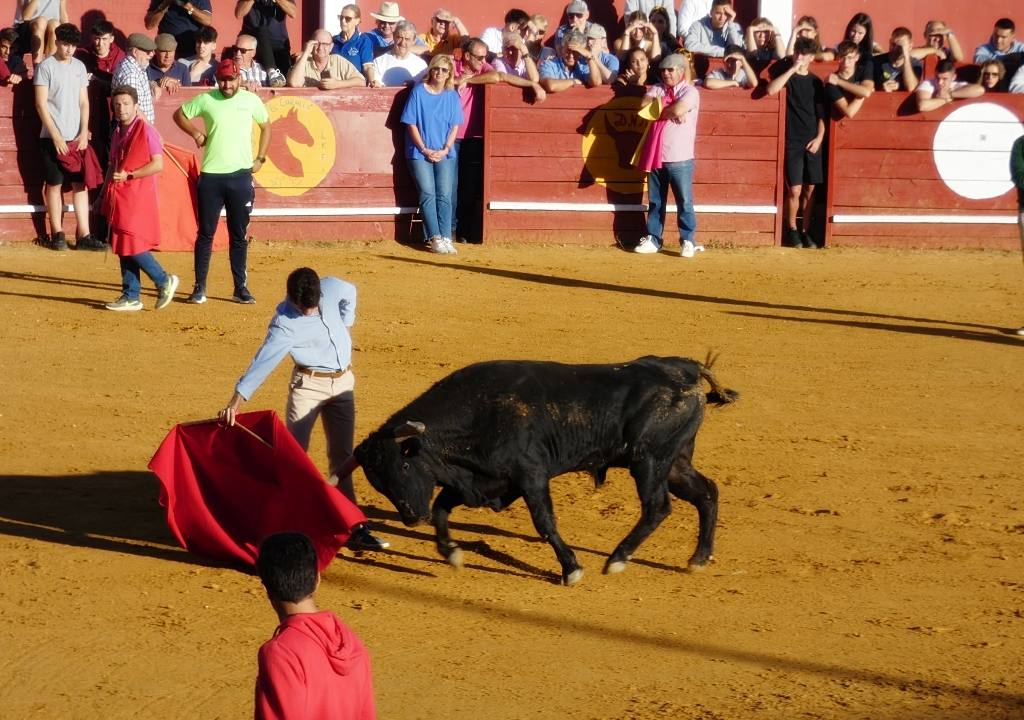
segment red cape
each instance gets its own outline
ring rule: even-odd
[[[166,508],[168,525],[183,547],[198,555],[221,560],[255,563],[260,542],[271,533],[296,530],[309,536],[317,550],[319,570],[323,571],[348,539],[351,528],[367,520],[360,510],[336,489],[326,483],[310,459],[272,410],[237,415],[236,422],[253,431],[260,440],[241,429],[224,426],[215,421],[177,425],[166,437],[148,466],[162,482],[160,504]]]
[[[160,214],[156,178],[150,176],[118,182],[109,182],[105,189],[102,206],[103,214],[107,217],[110,229],[110,241],[113,252],[120,257],[133,256],[153,249],[160,245],[160,225],[152,220]],[[116,155],[109,160],[113,171],[134,172],[151,161],[151,151],[145,134],[149,123],[140,115],[134,122],[118,146]]]
[[[191,150],[164,141],[164,169],[158,176],[160,236],[160,251],[193,251],[198,229],[198,209],[197,186],[199,174],[199,160]],[[225,222],[220,222],[214,235],[213,250],[218,251],[226,249],[228,245],[228,237]]]

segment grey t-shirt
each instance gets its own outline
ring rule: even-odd
[[[46,86],[48,90],[47,106],[52,120],[65,141],[73,139],[79,134],[81,117],[79,103],[81,89],[87,86],[87,72],[83,63],[72,57],[68,63],[61,63],[53,56],[49,56],[37,67],[33,81],[34,86]],[[41,129],[40,137],[46,138],[50,136],[45,125]]]
[[[22,4],[20,1],[17,5],[14,20],[15,25],[19,24],[27,20],[31,20],[40,17],[60,21],[59,10],[60,12],[60,0],[39,0],[34,15],[30,18],[23,18]]]

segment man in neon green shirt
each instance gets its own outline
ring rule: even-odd
[[[217,66],[216,77],[218,88],[196,96],[181,106],[174,114],[174,122],[196,142],[204,151],[197,191],[198,199],[198,232],[194,250],[195,286],[187,302],[198,305],[206,302],[206,284],[214,235],[221,210],[225,209],[230,242],[229,257],[234,284],[233,301],[251,305],[256,302],[246,286],[247,233],[254,195],[253,174],[265,163],[271,135],[268,112],[258,96],[240,87],[238,68],[233,60],[227,59]],[[257,157],[252,157],[252,126],[254,122],[260,129]],[[198,129],[191,120],[197,117],[203,118],[205,131]]]

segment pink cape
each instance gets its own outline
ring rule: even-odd
[[[236,422],[253,431],[262,441],[242,429],[224,426],[215,421],[177,425],[169,432],[148,466],[162,482],[160,504],[166,508],[168,525],[182,546],[197,555],[219,560],[255,563],[260,542],[271,533],[296,530],[309,536],[317,551],[319,569],[323,571],[348,539],[351,529],[367,520],[360,510],[336,489],[325,482],[305,451],[301,448],[272,410],[238,415]]]
[[[663,134],[668,121],[659,118],[653,121],[646,135],[643,148],[636,166],[640,170],[648,172],[662,167],[661,157]],[[662,86],[666,92],[662,104],[663,108],[667,107],[677,100],[674,92],[675,88]]]

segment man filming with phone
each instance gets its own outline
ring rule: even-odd
[[[211,26],[213,21],[211,0],[151,0],[144,21],[146,29],[151,31],[157,27],[159,32],[173,35],[177,42],[177,58],[190,57],[196,54],[197,33],[201,26]]]

